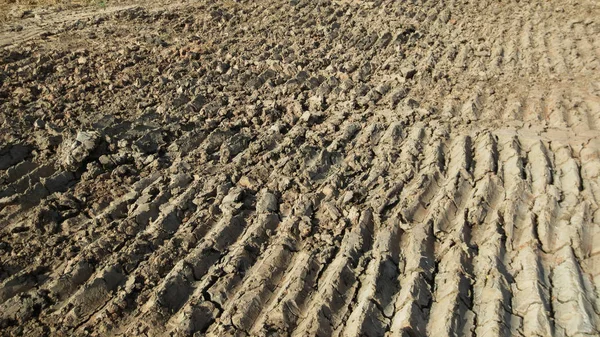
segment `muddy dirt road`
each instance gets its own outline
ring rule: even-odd
[[[60,11],[41,8],[12,17],[0,31],[0,335],[18,336],[600,336],[600,7],[597,1],[397,1],[219,0],[164,4],[92,6]]]

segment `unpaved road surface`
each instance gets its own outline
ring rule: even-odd
[[[218,0],[180,3],[95,7],[27,15],[8,21],[0,31],[0,329],[5,336],[423,336],[600,336],[600,11],[597,1],[400,1]]]

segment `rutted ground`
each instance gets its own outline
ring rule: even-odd
[[[594,1],[307,1],[220,1],[84,10],[48,15],[49,24],[12,20],[0,32],[0,228],[0,327],[4,335],[246,336],[599,336],[600,328],[600,10]]]

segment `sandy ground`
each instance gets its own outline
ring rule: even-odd
[[[90,4],[83,6],[35,6],[4,19],[0,31],[0,335],[7,336],[582,336],[600,336],[600,8],[597,1],[437,1],[217,0],[213,1]]]

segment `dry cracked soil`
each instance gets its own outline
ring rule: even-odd
[[[0,28],[0,330],[1,336],[523,336],[600,336],[600,7],[596,0],[467,1],[463,0],[362,1],[354,0],[224,0],[177,2],[102,3],[64,8],[55,5],[12,10]]]

